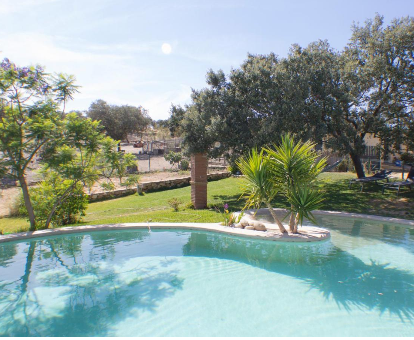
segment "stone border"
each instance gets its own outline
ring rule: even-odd
[[[181,177],[159,181],[144,182],[140,182],[139,185],[140,189],[144,192],[149,192],[158,190],[162,190],[189,186],[191,178],[190,176]],[[86,195],[88,196],[89,202],[93,202],[103,200],[117,198],[125,196],[135,194],[138,190],[137,186],[136,188],[125,189],[121,189],[110,191],[99,192]],[[217,172],[208,174],[208,181],[213,181],[222,179],[230,177],[231,173],[227,171],[222,172]]]
[[[317,227],[303,227],[300,234],[281,234],[277,229],[269,230],[265,232],[253,230],[247,230],[224,226],[217,223],[124,223],[122,224],[90,225],[75,227],[67,227],[55,229],[50,229],[12,234],[0,236],[0,243],[36,238],[75,233],[81,233],[97,231],[138,229],[175,229],[196,230],[209,231],[231,235],[263,240],[283,242],[318,242],[330,239],[330,232],[325,229]]]

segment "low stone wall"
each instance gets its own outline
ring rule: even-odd
[[[159,190],[163,190],[182,187],[190,185],[191,176],[187,176],[189,177],[185,177],[154,182],[142,182],[139,184],[142,191],[145,192],[149,192]],[[137,188],[124,189],[120,189],[112,191],[104,192],[100,192],[87,195],[90,202],[91,202],[114,198],[121,197],[133,194],[137,192]],[[213,173],[208,175],[208,180],[211,181],[227,178],[231,176],[230,172],[225,171],[221,172]]]

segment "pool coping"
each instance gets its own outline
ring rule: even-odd
[[[110,224],[90,225],[71,227],[66,227],[54,229],[49,229],[11,234],[0,236],[0,243],[23,240],[27,239],[75,233],[81,233],[97,231],[143,229],[179,229],[190,230],[209,231],[231,235],[264,240],[282,242],[299,242],[303,243],[324,241],[330,239],[330,233],[327,229],[311,226],[304,227],[299,234],[281,234],[275,225],[266,224],[267,227],[270,227],[268,231],[261,231],[241,229],[222,225],[218,223],[187,223],[153,222],[151,223],[130,223]]]
[[[280,242],[318,242],[326,240],[330,238],[330,234],[328,230],[323,228],[307,226],[300,229],[303,233],[303,229],[316,232],[313,237],[311,233],[307,234],[282,234],[277,230],[275,225],[264,223],[270,230],[265,232],[261,231],[241,229],[231,227],[223,226],[218,223],[188,223],[152,222],[150,223],[130,223],[110,224],[90,225],[43,230],[9,234],[0,236],[0,243],[49,236],[97,231],[117,230],[138,229],[179,229],[211,231],[236,236]],[[349,218],[359,218],[392,223],[396,223],[409,226],[414,226],[414,221],[397,218],[385,217],[373,215],[333,211],[317,210],[313,212],[316,215],[335,216]],[[275,208],[274,211],[287,212],[287,209]],[[264,208],[257,211],[264,212],[268,210]],[[249,210],[248,212],[254,212],[254,210]],[[321,231],[325,236],[320,235]]]

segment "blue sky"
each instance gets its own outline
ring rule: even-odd
[[[290,46],[295,42],[303,46],[318,39],[327,39],[333,47],[340,50],[346,45],[351,33],[350,27],[354,21],[362,23],[379,12],[389,23],[394,17],[414,16],[414,0],[386,0],[274,1],[207,1],[75,0],[0,0],[0,58],[8,57],[18,65],[41,64],[50,72],[62,72],[75,75],[81,91],[69,105],[69,109],[86,110],[95,99],[102,99],[111,104],[140,105],[147,109],[152,119],[167,119],[170,105],[189,103],[191,88],[199,89],[205,86],[205,74],[210,68],[214,70],[222,69],[226,73],[238,66],[246,59],[247,53],[262,54],[273,52],[282,57],[287,55]],[[165,54],[160,47],[164,44],[171,45],[171,53]]]

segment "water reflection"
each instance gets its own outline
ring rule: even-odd
[[[225,237],[215,234],[192,233],[188,243],[183,247],[183,253],[188,256],[215,257],[242,262],[270,271],[290,276],[305,282],[312,288],[317,289],[327,298],[333,298],[337,304],[349,310],[352,306],[361,307],[369,310],[376,309],[381,313],[387,312],[398,315],[404,321],[412,321],[414,317],[414,277],[412,273],[395,268],[391,268],[386,264],[373,262],[366,264],[358,258],[328,242],[316,245],[300,245],[276,244],[268,242],[259,242],[241,238]]]
[[[244,263],[302,281],[311,288],[317,290],[327,299],[332,299],[341,307],[351,311],[353,307],[398,315],[401,320],[412,322],[414,318],[414,274],[373,260],[369,264],[330,241],[313,245],[301,244],[281,244],[233,237],[208,232],[158,231],[151,232],[136,230],[72,235],[0,245],[0,336],[104,336],[113,334],[112,326],[140,313],[156,311],[161,302],[183,288],[184,278],[180,276],[181,270],[180,263],[175,256],[192,256],[225,259]],[[331,221],[330,227],[353,239],[377,239],[406,248],[413,247],[413,235],[409,230],[393,226],[382,225],[374,230],[360,221],[353,221],[340,227]]]
[[[131,242],[135,244],[148,237],[148,233],[136,232],[126,232],[108,235],[95,233],[90,237],[82,235],[32,241],[28,243],[25,252],[26,258],[24,268],[14,268],[14,277],[6,281],[0,281],[0,336],[102,336],[107,335],[111,325],[127,317],[132,309],[136,311],[154,311],[161,300],[173,294],[177,290],[182,288],[183,280],[178,275],[174,260],[155,261],[147,258],[128,258],[118,265],[106,265],[108,257],[114,261],[116,253],[116,245]],[[17,244],[7,244],[5,248],[11,255]],[[89,262],[85,258],[94,260]]]

